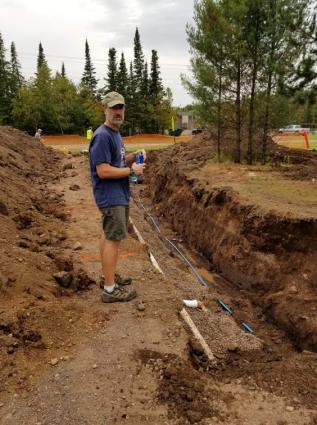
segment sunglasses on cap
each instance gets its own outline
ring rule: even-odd
[[[118,105],[114,105],[113,107],[110,107],[110,109],[115,110],[123,110],[125,106],[126,105],[120,104],[116,104]]]

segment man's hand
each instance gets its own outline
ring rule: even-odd
[[[131,167],[131,168],[136,176],[139,176],[143,174],[144,173],[145,165],[146,164],[138,164],[135,162],[134,161]]]

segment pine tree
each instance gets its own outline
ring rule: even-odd
[[[64,62],[62,63],[61,76],[64,78],[66,78],[66,72]]]
[[[1,33],[0,34],[0,124],[5,124],[9,122],[10,116],[10,87],[10,71],[8,62],[6,61],[5,54],[6,50],[4,44]]]
[[[39,46],[37,61],[37,70],[38,72],[41,66],[45,65],[47,66],[46,56],[45,58],[44,50],[41,43],[40,41]]]
[[[119,66],[119,68],[117,76],[117,91],[121,94],[126,98],[127,98],[128,92],[128,75],[124,54],[122,51],[121,56],[121,58]]]
[[[14,42],[12,42],[10,49],[11,56],[10,61],[9,72],[8,87],[7,87],[9,94],[10,104],[9,117],[8,122],[12,124],[12,115],[13,101],[18,95],[20,89],[24,81],[21,71],[21,67],[17,57],[17,54]]]
[[[136,126],[137,118],[138,113],[136,107],[137,100],[136,99],[136,89],[135,78],[133,70],[133,64],[134,63],[130,62],[128,83],[126,97],[126,103],[127,105],[125,119],[126,128],[128,129],[127,132],[129,135],[134,134]]]
[[[147,62],[145,62],[142,79],[141,89],[141,93],[142,97],[147,99],[147,98],[149,95],[149,85],[150,83],[148,73],[148,66]]]
[[[220,144],[224,130],[232,125],[236,130],[236,139],[235,160],[240,163],[241,131],[243,126],[248,128],[248,162],[252,163],[257,153],[255,149],[253,137],[255,128],[260,126],[263,130],[262,150],[263,162],[266,157],[266,138],[268,129],[272,127],[273,114],[270,109],[279,91],[302,88],[315,79],[314,66],[315,60],[311,54],[314,14],[311,0],[198,0],[195,4],[194,24],[187,27],[188,40],[193,54],[191,61],[194,79],[190,80],[183,76],[182,80],[185,87],[198,101],[199,116],[205,121],[218,126],[218,156],[220,156]],[[304,71],[298,85],[296,78],[296,70],[302,67]],[[275,109],[281,103],[275,102]],[[306,96],[306,100],[311,96]]]
[[[154,105],[159,104],[160,100],[163,90],[162,82],[160,76],[160,71],[158,61],[158,55],[156,50],[152,50],[151,65],[150,81],[149,90],[149,94],[151,98]]]
[[[97,80],[95,77],[95,70],[92,64],[90,56],[90,52],[89,45],[87,40],[86,38],[85,47],[85,63],[84,72],[81,81],[82,85],[86,86],[90,91],[93,97],[96,97],[97,91]]]
[[[149,118],[150,131],[157,133],[160,131],[161,113],[161,105],[163,97],[164,92],[160,75],[160,71],[158,61],[158,55],[156,50],[152,50],[151,63],[151,68],[149,84],[149,97],[151,105],[150,111],[151,111]]]
[[[108,54],[108,70],[107,74],[106,83],[104,90],[105,93],[112,91],[117,91],[117,66],[116,53],[116,49],[114,48],[110,48]]]
[[[133,66],[134,76],[136,88],[136,92],[140,92],[141,90],[144,66],[144,55],[142,49],[138,28],[136,28],[136,30],[134,38],[134,59]]]
[[[141,97],[139,101],[140,121],[140,130],[146,133],[150,132],[151,127],[150,124],[150,113],[151,109],[150,104],[151,104],[151,100],[149,96],[149,87],[148,66],[146,61],[144,66],[140,93]]]
[[[14,80],[16,87],[20,87],[22,84],[24,80],[23,76],[21,72],[21,66],[18,60],[15,44],[16,43],[12,42],[10,50],[11,54],[11,59],[10,63],[11,67],[11,74]]]

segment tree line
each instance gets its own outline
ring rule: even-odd
[[[238,162],[246,158],[250,165],[256,158],[266,162],[268,153],[267,144],[269,131],[284,124],[289,124],[291,119],[296,119],[302,123],[310,123],[315,120],[316,108],[316,39],[316,16],[313,0],[196,0],[194,8],[193,24],[187,25],[186,32],[191,51],[191,65],[193,77],[182,76],[183,85],[196,100],[196,109],[203,122],[211,124],[217,129],[217,157],[221,158],[225,131],[229,130],[234,133],[235,145],[233,151],[234,160]],[[254,144],[254,133],[260,128],[261,140],[260,149]],[[242,139],[247,139],[247,149],[242,149]]]
[[[103,109],[101,101],[104,94],[110,91],[119,91],[126,99],[127,106],[125,123],[122,130],[123,134],[133,134],[137,132],[148,133],[162,132],[169,127],[172,104],[172,94],[170,88],[164,88],[160,73],[158,54],[156,50],[152,50],[150,71],[144,55],[137,27],[134,38],[134,56],[127,68],[123,51],[118,64],[117,51],[113,46],[108,52],[108,62],[103,87],[99,88],[95,68],[91,60],[89,43],[85,41],[85,65],[80,83],[76,85],[67,75],[64,62],[61,66],[61,70],[54,75],[48,65],[42,44],[39,43],[35,76],[27,80],[23,77],[14,41],[10,47],[10,60],[6,60],[6,49],[0,32],[0,124],[13,126],[33,134],[37,128],[42,128],[46,134],[83,133],[88,126],[97,127],[104,120]]]

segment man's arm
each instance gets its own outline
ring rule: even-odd
[[[131,168],[129,167],[120,168],[118,167],[114,167],[109,164],[106,163],[96,164],[96,170],[99,178],[102,179],[117,179],[127,177],[129,176],[131,172]]]
[[[138,176],[142,174],[143,174],[144,168],[145,168],[145,164],[136,164],[134,161],[130,169],[130,167],[125,167],[121,168],[117,167],[114,167],[109,164],[105,163],[97,164],[96,166],[96,170],[99,178],[102,179],[117,179],[126,177],[130,176],[131,172]]]

